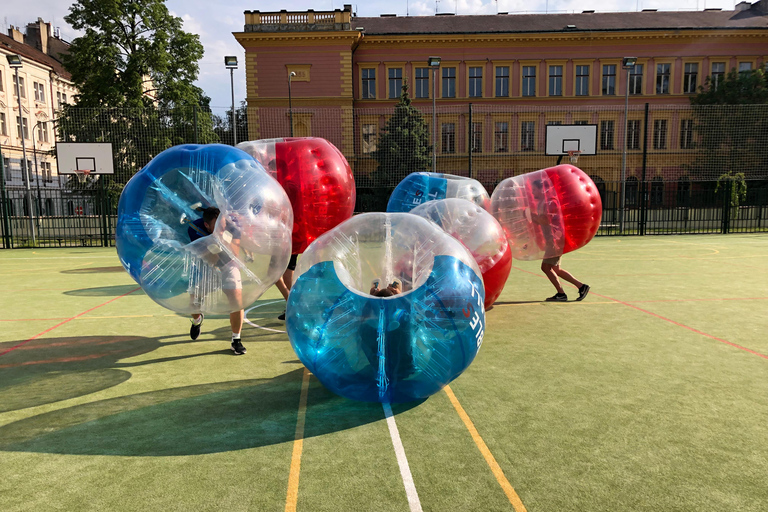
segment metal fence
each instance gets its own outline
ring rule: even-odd
[[[595,180],[603,201],[603,219],[598,235],[625,235],[751,232],[768,231],[768,105],[710,106],[637,106],[544,107],[464,104],[438,107],[434,115],[437,126],[433,132],[433,113],[430,105],[417,105],[430,157],[434,141],[437,171],[478,179],[490,193],[502,179],[556,165],[558,159],[544,153],[547,124],[593,124],[598,126],[597,155],[581,157],[576,165]],[[57,176],[53,151],[33,150],[25,165],[20,148],[2,147],[1,247],[114,245],[117,200],[123,183],[162,150],[181,143],[234,143],[230,112],[183,109],[146,115],[114,110],[70,109],[54,134],[57,140],[113,143],[116,174],[80,183],[72,177]],[[377,149],[395,109],[357,109],[342,107],[295,108],[267,107],[239,109],[237,131],[240,140],[316,135],[328,139],[342,151],[353,170],[357,186],[357,212],[384,210],[391,190],[410,172],[432,168],[408,169],[377,155]],[[420,151],[407,136],[397,150],[403,153]],[[736,187],[745,185],[745,195],[735,194]]]

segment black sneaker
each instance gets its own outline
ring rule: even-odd
[[[545,299],[547,300],[545,301],[554,302],[566,302],[567,300],[567,295],[564,293],[558,293],[553,296]]]
[[[201,320],[199,324],[195,325],[193,320],[193,322],[190,328],[190,337],[192,340],[196,340],[199,336],[201,331],[201,327],[204,319],[204,317],[201,313]]]
[[[241,339],[237,338],[239,339],[234,339],[231,344],[231,348],[235,355],[242,355],[246,353],[246,349],[241,342]]]
[[[590,289],[590,288],[587,284],[583,284],[578,290],[579,296],[576,300],[579,301],[583,300],[587,295]]]
[[[276,318],[281,321],[285,321],[286,317],[286,312],[285,310]]]

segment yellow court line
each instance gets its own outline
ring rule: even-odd
[[[287,512],[295,512],[297,504],[299,483],[300,466],[302,453],[307,401],[308,389],[310,373],[308,369],[304,368],[301,392],[298,413],[292,457],[290,469],[285,510]]]
[[[526,509],[520,498],[512,486],[506,478],[503,472],[467,414],[452,391],[449,385],[443,388],[450,400],[472,437],[500,485],[507,496],[515,511],[516,512],[526,512]]]

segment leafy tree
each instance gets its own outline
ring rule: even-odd
[[[232,129],[232,110],[231,108],[226,111],[225,116],[214,115],[213,122],[213,130],[217,136],[221,143],[233,145],[234,141],[234,135]],[[237,134],[237,143],[248,140],[247,105],[243,100],[240,105],[236,110]]]

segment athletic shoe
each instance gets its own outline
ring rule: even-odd
[[[200,322],[199,324],[195,325],[193,319],[193,322],[190,328],[190,337],[192,340],[196,340],[199,336],[201,331],[201,327],[204,319],[204,315],[201,315]]]
[[[276,318],[281,321],[285,321],[286,317],[286,312],[285,310]]]
[[[246,349],[241,342],[241,339],[237,338],[239,339],[234,339],[231,344],[231,348],[235,355],[242,355],[246,353]]]
[[[590,288],[587,284],[583,284],[578,290],[579,296],[576,300],[579,301],[583,300],[587,295],[590,289]]]
[[[558,293],[553,296],[545,299],[547,300],[545,301],[554,302],[563,302],[567,301],[567,295],[564,293]]]

